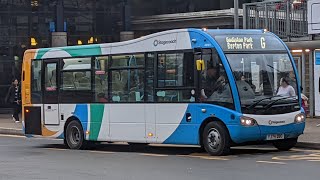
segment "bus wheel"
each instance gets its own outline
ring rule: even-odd
[[[292,139],[287,139],[275,141],[274,140],[273,144],[277,149],[283,151],[287,151],[294,147],[296,145],[297,141],[298,138],[290,138]]]
[[[85,145],[84,135],[83,130],[81,124],[77,121],[73,121],[69,123],[66,129],[66,133],[65,140],[67,146],[71,149],[83,149]]]
[[[217,122],[215,121],[207,124],[204,129],[203,134],[203,145],[205,149],[209,154],[214,156],[225,155],[229,153],[230,149],[230,140],[228,132],[225,127],[221,122]]]

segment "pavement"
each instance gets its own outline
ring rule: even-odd
[[[306,127],[303,135],[300,136],[298,140],[298,144],[295,146],[298,147],[303,148],[320,149],[320,118],[307,118],[306,123]],[[14,135],[18,135],[23,136],[23,135],[21,119],[20,117],[20,123],[16,123],[12,120],[12,116],[9,114],[0,114],[0,134]]]

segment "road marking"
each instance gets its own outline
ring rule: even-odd
[[[166,157],[170,155],[160,154],[156,154],[146,153],[142,153],[139,155],[148,156],[161,157]]]
[[[25,136],[15,135],[10,135],[0,134],[0,137],[8,137],[21,138],[25,138],[26,140],[26,137]]]
[[[177,155],[178,157],[182,157],[197,158],[211,160],[220,160],[224,161],[231,160],[226,158],[221,157],[209,156],[204,156],[190,155]]]
[[[200,157],[201,159],[214,160],[218,160],[225,161],[229,160],[229,159],[217,157],[209,156],[205,157]]]
[[[310,162],[320,162],[320,160],[307,160]]]
[[[52,148],[42,148],[45,149],[49,150],[62,151],[66,151],[70,149],[66,149]]]
[[[199,156],[206,157],[214,157],[212,156],[211,156],[207,153],[192,153],[188,155],[191,156],[198,156],[201,157]],[[217,156],[220,158],[227,158],[225,159],[230,158],[234,158],[239,156],[235,155],[229,155],[227,156]]]
[[[246,147],[242,146],[240,147],[236,147],[232,149],[239,150],[255,150],[270,151],[274,151],[278,149],[274,148],[270,147],[271,148],[267,147]]]
[[[298,149],[294,148],[292,149],[288,152],[292,151],[299,152],[307,152],[320,153],[320,150],[316,150],[302,149]]]
[[[288,160],[286,161],[293,160],[320,160],[320,153],[315,153],[311,154],[303,155],[299,155],[283,156],[274,157],[271,159],[276,160]]]
[[[277,164],[286,165],[286,163],[282,162],[268,161],[255,161],[258,163],[264,163],[273,164]]]
[[[106,151],[90,151],[88,152],[94,153],[107,154],[113,154],[116,152]]]

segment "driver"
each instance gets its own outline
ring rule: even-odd
[[[203,75],[202,84],[203,84],[201,92],[201,97],[204,99],[208,99],[214,92],[218,90],[225,85],[225,79],[224,77],[219,75],[219,68],[218,66],[214,66],[209,64],[206,72],[204,76]]]

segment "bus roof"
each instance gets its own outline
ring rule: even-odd
[[[182,29],[170,30],[156,33],[148,35],[135,39],[127,41],[111,43],[84,45],[72,46],[58,47],[35,49],[30,49],[24,53],[35,52],[34,59],[57,58],[77,57],[86,56],[94,56],[114,54],[125,54],[134,53],[153,52],[157,51],[180,50],[192,49],[196,47],[210,48],[216,46],[211,42],[210,38],[213,38],[218,35],[220,36],[237,34],[235,35],[252,35],[265,34],[264,30],[253,30],[231,29],[210,29],[206,31],[201,29],[188,28],[190,29]],[[197,38],[197,42],[192,41]]]

